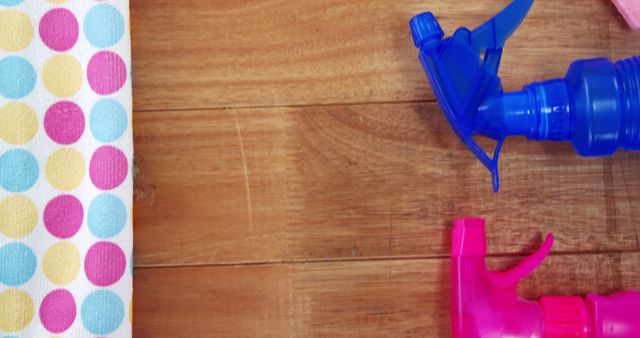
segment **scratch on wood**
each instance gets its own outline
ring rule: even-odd
[[[207,262],[215,262],[215,259],[219,250],[217,246],[216,248],[213,249],[209,256],[209,258]]]
[[[635,212],[635,208],[633,206],[633,196],[631,192],[631,182],[628,178],[627,176],[627,172],[625,168],[625,164],[624,160],[619,162],[620,171],[622,178],[622,186],[624,187],[626,194],[627,199],[627,203],[631,206],[629,209],[631,216],[632,220],[636,218]],[[637,247],[640,249],[640,246]]]
[[[241,134],[241,130],[239,122],[237,118],[237,114],[234,110],[233,113],[236,129],[240,151],[243,167],[243,172],[245,189],[245,193],[247,208],[249,223],[249,229],[252,236],[253,236],[254,232],[253,215],[251,197],[250,185],[249,174],[245,152],[243,139]]]
[[[387,254],[390,255],[392,254],[392,250],[393,230],[393,207],[394,206],[390,205],[389,210],[389,227],[388,246],[388,250]]]
[[[134,201],[145,201],[149,206],[153,206],[155,202],[156,196],[156,191],[157,187],[152,184],[141,186],[141,184],[137,184],[139,185],[134,185],[134,189],[133,194]]]
[[[605,208],[606,224],[608,233],[612,234],[617,232],[617,207],[615,189],[615,183],[613,173],[613,163],[612,159],[608,158],[603,160],[603,168],[604,188]]]

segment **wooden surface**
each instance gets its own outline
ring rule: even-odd
[[[411,16],[426,10],[436,11],[447,34],[460,25],[475,26],[494,14],[509,1],[317,0],[132,0],[135,168],[135,226],[134,333],[135,337],[165,337],[258,336],[287,337],[332,336],[449,337],[449,258],[451,220],[472,215],[488,218],[488,243],[492,268],[506,268],[537,247],[547,231],[557,235],[553,255],[522,287],[521,294],[535,299],[541,295],[580,294],[640,287],[640,186],[640,155],[622,152],[608,159],[585,159],[575,155],[570,145],[508,140],[501,159],[502,191],[492,194],[489,175],[459,142],[441,114],[418,63],[407,26]],[[507,44],[501,72],[506,89],[515,89],[531,81],[562,76],[572,59],[598,56],[620,58],[640,51],[640,35],[628,31],[609,0],[538,0],[522,27]]]

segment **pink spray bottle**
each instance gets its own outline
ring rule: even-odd
[[[627,291],[608,296],[589,294],[584,301],[581,297],[543,297],[538,301],[523,300],[517,296],[517,284],[540,264],[550,251],[553,243],[553,236],[549,234],[543,245],[533,254],[509,271],[503,272],[489,272],[485,264],[486,246],[484,219],[467,218],[454,221],[452,245],[452,328],[453,338],[636,338],[640,337],[640,292]]]

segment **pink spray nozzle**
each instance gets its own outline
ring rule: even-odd
[[[542,309],[538,303],[517,298],[517,283],[539,265],[550,250],[553,239],[551,235],[538,251],[508,272],[489,272],[485,264],[486,246],[484,219],[466,218],[454,222],[452,246],[452,312],[453,336],[459,338],[542,337],[544,326]]]
[[[485,220],[480,218],[462,218],[454,221],[454,225],[452,243],[452,257],[471,256],[486,257],[486,245]],[[554,238],[552,234],[548,234],[546,240],[538,250],[534,253],[520,262],[517,266],[506,272],[494,272],[488,273],[492,281],[496,284],[506,286],[516,284],[539,266],[547,256],[552,247]]]
[[[452,329],[454,338],[543,338],[623,338],[640,337],[640,293],[629,291],[607,297],[590,295],[585,303],[581,297],[543,297],[539,302],[522,299],[517,296],[517,284],[541,264],[550,251],[553,243],[553,235],[549,234],[546,240],[536,252],[522,260],[518,265],[506,272],[492,272],[487,269],[485,261],[486,247],[484,220],[477,218],[465,218],[454,221],[452,244]]]
[[[452,256],[456,257],[461,256],[480,256],[484,257],[486,254],[485,220],[480,218],[463,218],[454,221],[453,237],[452,242]]]

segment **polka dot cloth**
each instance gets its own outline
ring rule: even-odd
[[[132,255],[132,148],[129,13],[128,0],[0,0],[0,337],[131,337]]]

